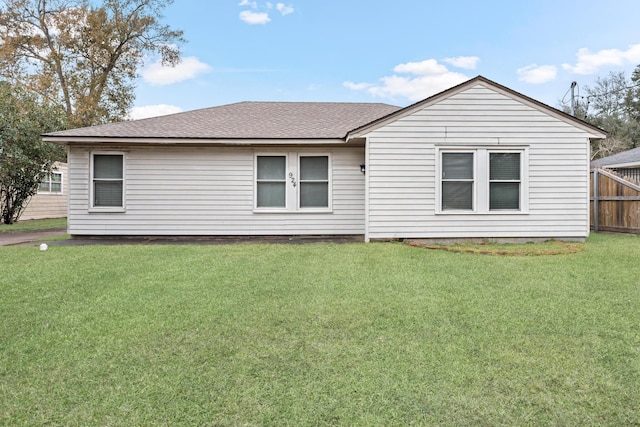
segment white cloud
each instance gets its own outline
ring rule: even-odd
[[[458,57],[444,58],[442,61],[452,65],[457,68],[470,69],[475,69],[480,59],[479,57],[473,56],[462,56]]]
[[[271,21],[268,13],[264,12],[255,12],[248,10],[240,12],[239,16],[242,21],[248,24],[252,25],[261,24],[265,24]]]
[[[242,0],[239,4],[239,6],[247,6],[251,7],[255,9],[257,8],[257,2],[253,1],[246,0]]]
[[[194,78],[200,74],[208,72],[212,69],[210,66],[200,61],[195,57],[184,57],[180,63],[175,66],[163,66],[160,61],[155,62],[143,68],[141,74],[144,80],[149,83],[155,85],[168,85]]]
[[[398,65],[394,67],[394,71],[398,73],[409,73],[419,75],[435,75],[442,74],[447,72],[446,66],[439,64],[437,60],[433,59],[429,59],[419,62],[410,62]]]
[[[376,85],[373,84],[367,83],[356,83],[349,81],[345,81],[344,83],[343,81],[343,86],[353,90],[366,90]]]
[[[517,72],[519,76],[519,80],[527,83],[531,83],[536,84],[545,83],[551,81],[555,79],[557,75],[557,67],[552,65],[545,65],[539,66],[536,64],[532,64],[525,67],[517,69]]]
[[[562,67],[566,70],[576,74],[584,75],[597,73],[600,68],[607,66],[621,66],[640,63],[640,44],[630,45],[626,51],[622,51],[618,49],[609,49],[601,50],[595,53],[590,52],[589,48],[582,48],[578,50],[577,57],[577,62],[575,66],[568,64],[563,64]]]
[[[239,18],[244,22],[251,25],[268,24],[271,20],[270,11],[275,8],[278,11],[284,16],[294,13],[294,9],[292,5],[287,5],[284,3],[277,3],[275,4],[269,1],[267,2],[258,4],[258,1],[245,0],[241,0],[238,5],[242,7],[248,7],[253,10],[244,10],[239,13]]]
[[[378,84],[370,83],[355,83],[347,81],[342,84],[346,87],[353,90],[365,91],[375,96],[387,98],[403,97],[413,101],[418,101],[470,79],[466,75],[451,71],[434,59],[429,59],[419,62],[411,62],[397,65],[393,70],[397,73],[405,73],[412,74],[412,76],[395,75],[382,77]]]
[[[278,3],[276,4],[276,8],[279,12],[280,11],[283,16],[286,15],[290,14],[294,12],[294,8],[291,5],[287,6],[283,3]]]
[[[152,105],[137,107],[132,108],[129,113],[128,118],[132,120],[135,120],[153,117],[165,115],[178,113],[183,111],[180,107],[164,104],[160,104],[156,105]]]

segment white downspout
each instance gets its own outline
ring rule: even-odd
[[[365,171],[364,177],[365,183],[365,229],[364,242],[370,242],[369,226],[370,216],[369,211],[370,207],[369,186],[370,167],[369,154],[369,138],[368,135],[365,139],[365,159],[364,157]]]

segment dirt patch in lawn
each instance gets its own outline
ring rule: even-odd
[[[433,243],[425,241],[415,240],[405,241],[411,246],[429,249],[453,252],[488,255],[517,256],[563,255],[581,252],[584,248],[585,243],[571,242],[565,242],[552,240],[540,243],[497,243],[488,241],[481,243],[459,243],[451,244]]]

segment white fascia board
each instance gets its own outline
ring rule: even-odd
[[[636,161],[635,162],[631,162],[614,164],[600,165],[596,167],[613,168],[636,168],[640,167],[640,162]]]
[[[299,146],[312,145],[343,145],[347,142],[343,139],[238,139],[202,139],[178,138],[174,139],[152,138],[121,138],[117,137],[113,138],[89,137],[61,137],[43,136],[42,141],[49,142],[65,145],[74,144],[103,144],[107,145],[114,144],[151,145],[224,145],[228,146],[239,145],[245,146],[246,145],[295,145]]]

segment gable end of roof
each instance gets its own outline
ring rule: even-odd
[[[604,138],[608,135],[605,131],[591,124],[525,95],[493,81],[480,75],[471,79],[401,109],[350,131],[347,136],[347,139],[359,137],[380,127],[390,122],[411,114],[415,111],[454,95],[479,83],[493,88],[518,99],[559,118],[564,121],[568,122],[593,134],[595,138]]]

